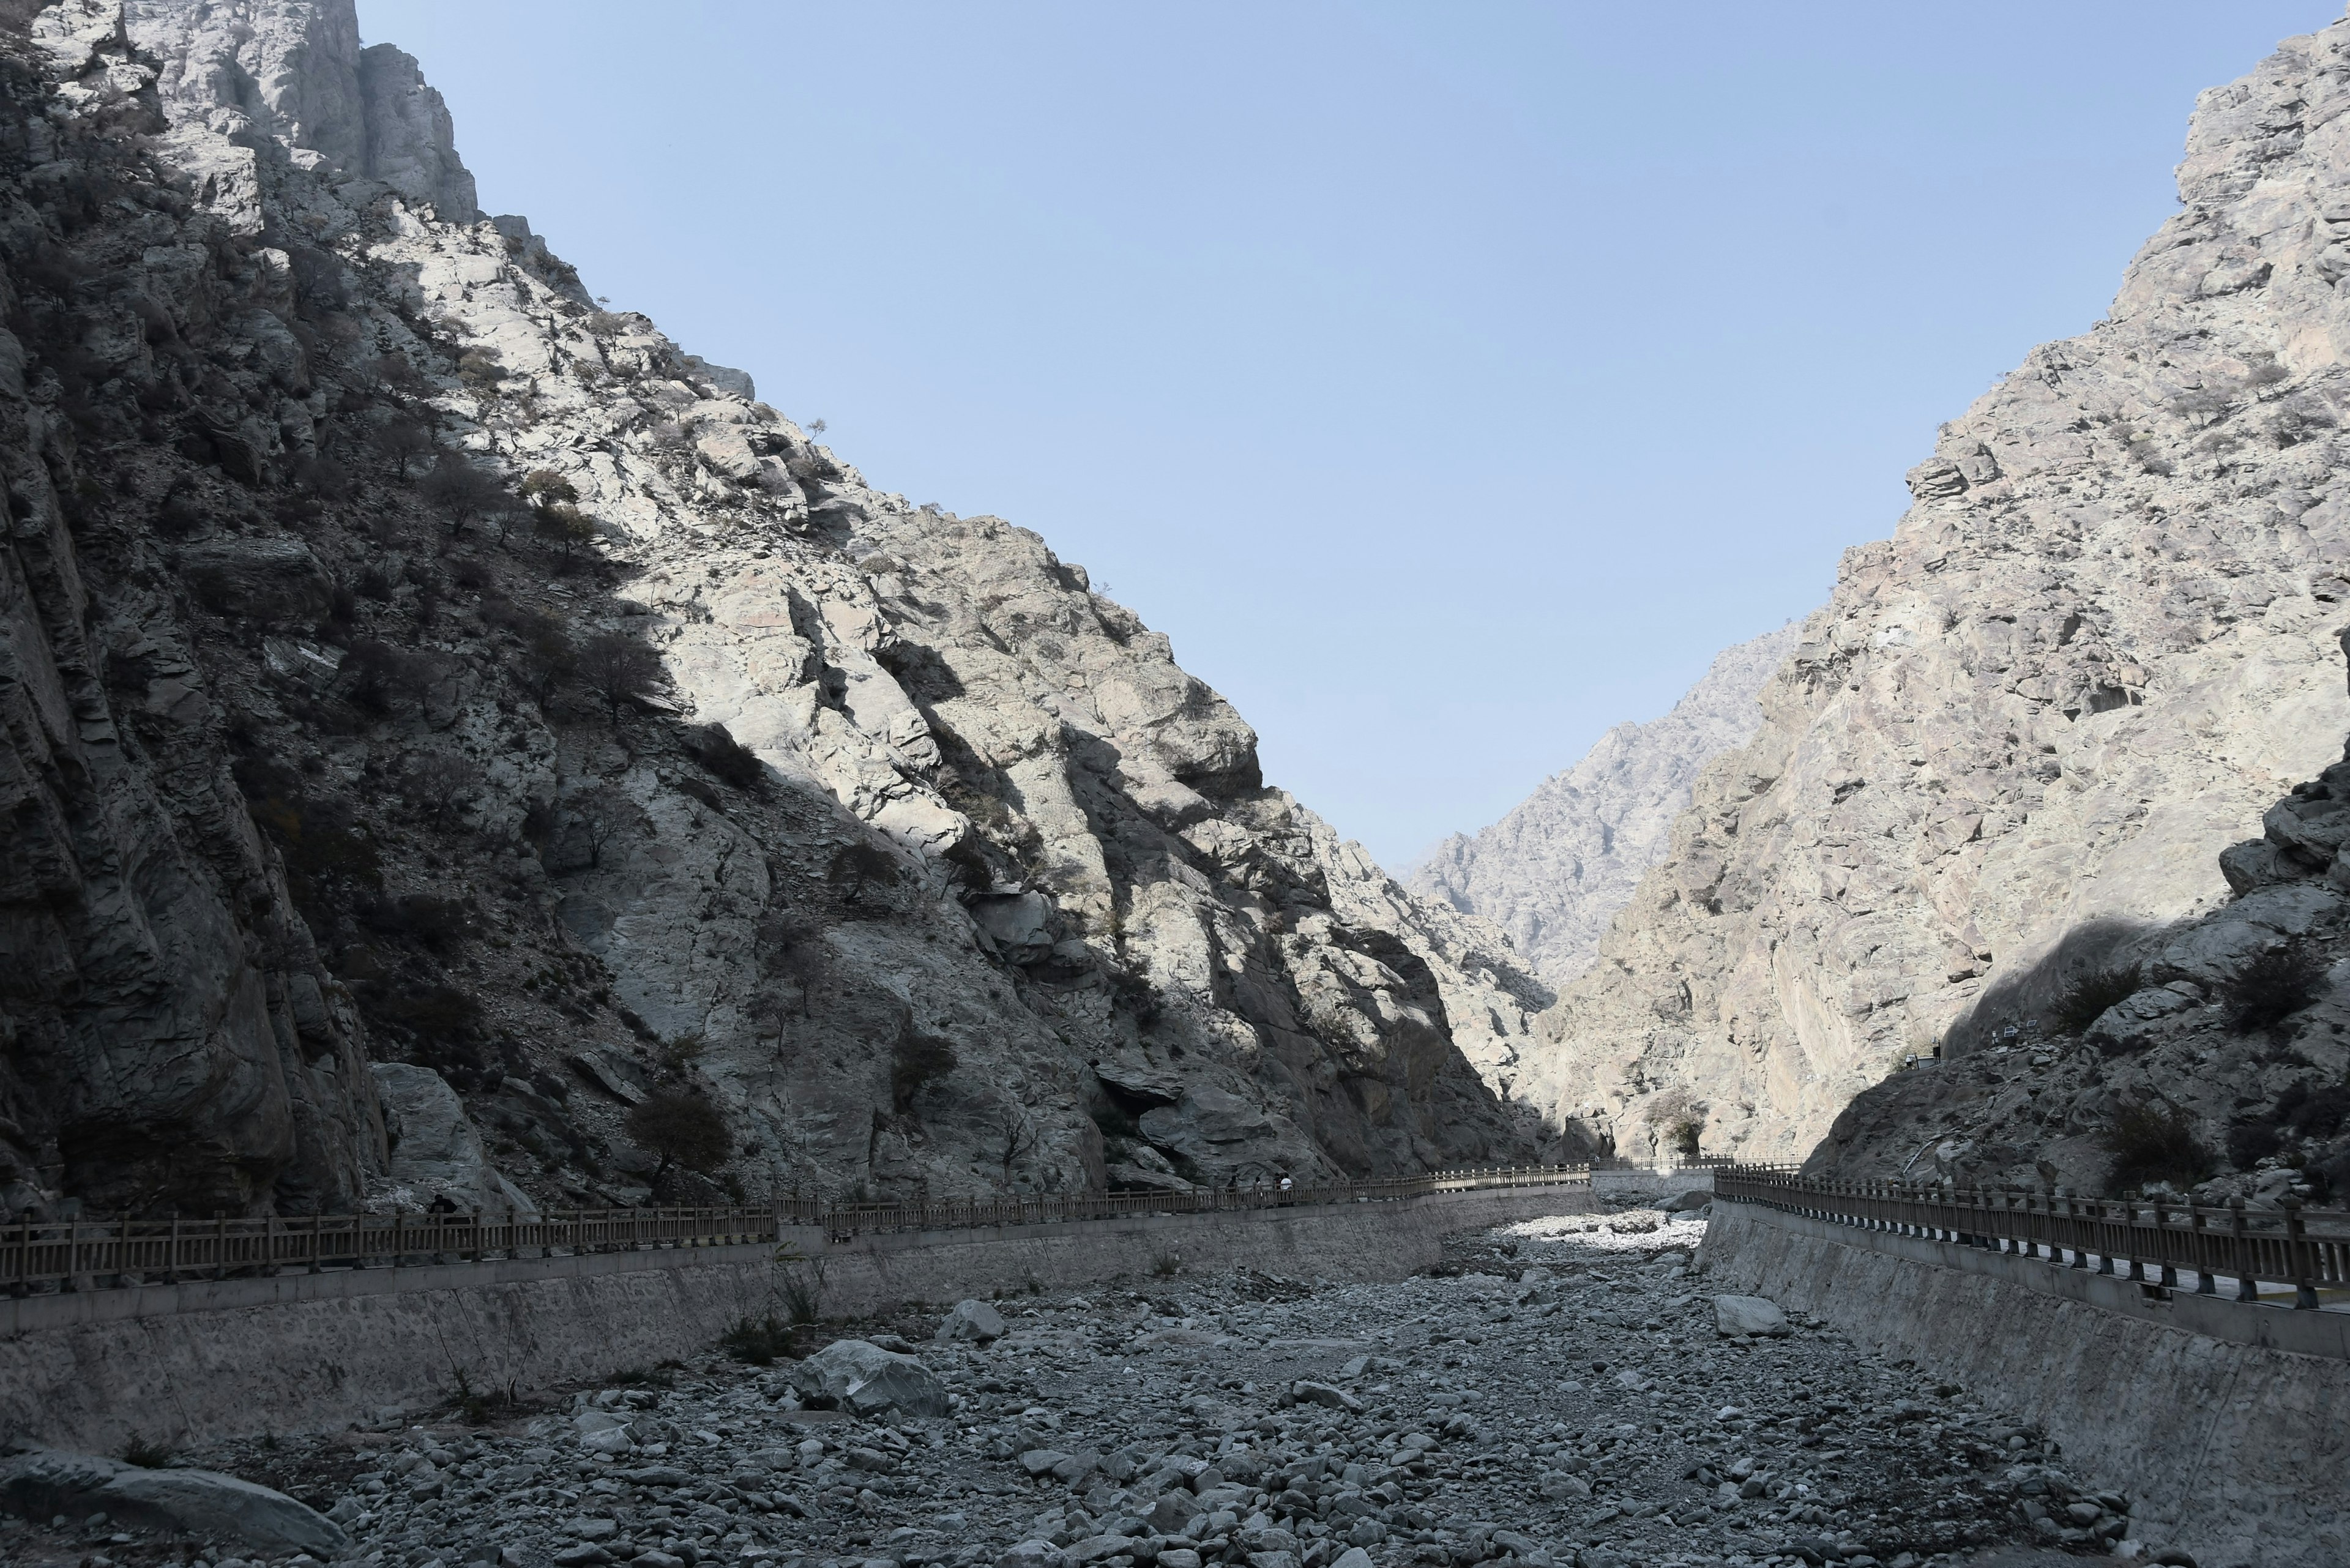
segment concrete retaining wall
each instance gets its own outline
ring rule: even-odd
[[[1714,1282],[1821,1316],[1866,1347],[1915,1361],[1932,1375],[1967,1386],[2043,1425],[2062,1446],[2069,1467],[2131,1494],[2135,1535],[2156,1543],[2183,1545],[2205,1564],[2341,1568],[2350,1555],[2350,1362],[2273,1348],[2255,1331],[2223,1339],[2159,1317],[2178,1306],[2093,1301],[2090,1276],[2011,1258],[2012,1272],[1977,1249],[1844,1227],[1741,1203],[1716,1203],[1700,1259]],[[2321,1314],[2246,1306],[2255,1317],[2317,1319]]]
[[[14,1332],[0,1331],[0,1438],[15,1436],[89,1451],[114,1452],[132,1432],[180,1440],[340,1425],[389,1404],[432,1400],[451,1391],[462,1368],[476,1386],[536,1388],[582,1380],[706,1348],[737,1317],[779,1310],[778,1291],[788,1273],[820,1280],[827,1315],[856,1316],[908,1304],[1077,1288],[1124,1278],[1157,1282],[1163,1267],[1202,1272],[1243,1265],[1293,1277],[1398,1279],[1438,1260],[1446,1233],[1596,1207],[1586,1187],[1452,1192],[1401,1201],[864,1236],[833,1245],[813,1231],[795,1244],[807,1262],[779,1265],[770,1246],[602,1254],[430,1268],[328,1272],[32,1298],[17,1303]]]

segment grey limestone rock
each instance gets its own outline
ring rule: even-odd
[[[389,1142],[388,1182],[419,1205],[435,1197],[447,1197],[462,1210],[499,1216],[536,1211],[529,1198],[500,1175],[490,1159],[480,1131],[469,1116],[462,1100],[439,1074],[429,1068],[400,1063],[377,1063],[371,1067]]]
[[[942,1417],[948,1410],[946,1389],[939,1378],[913,1356],[883,1350],[865,1340],[838,1340],[805,1359],[793,1372],[793,1385],[805,1399],[822,1407],[837,1407],[868,1417],[892,1411],[910,1417]]]
[[[210,542],[184,549],[180,557],[181,570],[200,593],[224,613],[257,619],[307,623],[322,618],[328,608],[334,586],[331,576],[305,544],[291,538],[253,538]]]
[[[233,1476],[195,1469],[141,1469],[104,1458],[36,1449],[0,1462],[0,1496],[14,1511],[36,1517],[100,1512],[130,1525],[192,1534],[206,1539],[237,1541],[272,1553],[307,1552],[327,1558],[339,1554],[349,1542],[342,1528],[302,1503],[281,1493]]]
[[[1006,1333],[1006,1325],[1002,1314],[987,1303],[973,1299],[967,1299],[957,1303],[946,1315],[936,1333],[938,1339],[988,1344],[1001,1337]]]
[[[1792,1332],[1786,1318],[1776,1303],[1764,1297],[1731,1294],[1712,1297],[1718,1333],[1726,1335],[1754,1335],[1783,1337]]]
[[[1627,1152],[1647,1153],[1659,1123],[1694,1109],[1706,1152],[1778,1160],[1807,1155],[1856,1095],[1934,1047],[2002,978],[2031,969],[2067,932],[2099,919],[2164,927],[2210,912],[2230,893],[2218,857],[2290,781],[2326,763],[2343,726],[2338,636],[2350,594],[2350,445],[2337,412],[2350,320],[2345,185],[2350,25],[2335,22],[2198,99],[2177,177],[2181,205],[2129,265],[2107,318],[2079,337],[2044,346],[1941,431],[1892,537],[1847,551],[1832,596],[1762,693],[1763,725],[1749,744],[1716,759],[1589,970],[1542,1021],[1517,1092]],[[2269,843],[2306,861],[2334,815],[2291,810],[2269,822]],[[2230,875],[2248,886],[2282,875],[2273,857],[2236,856]]]

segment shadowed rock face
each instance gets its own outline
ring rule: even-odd
[[[97,517],[111,470],[88,463],[83,452],[95,354],[124,348],[92,327],[55,292],[112,290],[136,308],[138,270],[83,271],[82,259],[129,264],[137,240],[44,196],[120,161],[119,135],[160,130],[153,94],[135,65],[92,77],[68,102],[81,111],[53,127],[27,120],[43,69],[74,76],[98,46],[122,60],[116,18],[102,7],[67,6],[43,15],[4,62],[20,96],[7,112],[7,313],[30,340],[0,333],[0,472],[9,498],[9,548],[0,555],[0,807],[6,823],[0,891],[0,1199],[11,1213],[70,1196],[98,1209],[201,1213],[350,1206],[383,1144],[356,1013],[319,957],[213,738],[224,720],[158,555],[112,537]],[[228,599],[277,576],[226,546],[189,571]],[[323,608],[323,578],[314,559],[288,580],[309,608]],[[200,264],[186,276],[198,296],[224,280]],[[65,180],[46,189],[25,171],[44,162]],[[307,553],[283,541],[276,566]],[[88,249],[70,255],[58,242],[78,235]]]
[[[1526,1158],[1531,1128],[1499,1096],[1546,991],[1481,922],[1418,901],[1259,773],[1253,731],[1152,633],[1025,530],[908,506],[639,316],[605,312],[520,218],[479,219],[438,99],[336,0],[140,0],[128,39],[111,5],[80,0],[1,40],[21,90],[0,113],[1,406],[13,517],[0,669],[11,820],[0,1124],[10,1210],[69,1203],[191,1210],[414,1200],[422,1184],[514,1202],[426,1085],[398,1077],[407,1121],[430,1109],[435,1155],[387,1150],[369,1059],[432,1071],[458,1091],[484,1157],[537,1204],[721,1201],[769,1189],[950,1193],[1340,1176]],[[681,1097],[723,1129],[680,1143],[632,1112]]]
[[[1542,1023],[1546,1045],[1520,1085],[1535,1102],[1645,1144],[1645,1108],[1669,1089],[1704,1102],[1708,1151],[1799,1158],[1851,1098],[1910,1052],[1925,1052],[2002,971],[2033,961],[2063,932],[2099,916],[2161,924],[2205,912],[2228,893],[2215,857],[2289,784],[2324,763],[2341,729],[2343,689],[2334,639],[2350,615],[2350,495],[2341,488],[2350,300],[2336,286],[2350,270],[2350,29],[2339,25],[2288,43],[2250,75],[2199,99],[2178,178],[2183,205],[2132,263],[2107,319],[2082,337],[2046,346],[1948,427],[1909,478],[1916,502],[1888,539],[1847,553],[1833,596],[1762,697],[1766,722],[1752,743],[1708,766],[1665,862],[1648,875],[1586,973]]]
[[[1708,672],[1665,716],[1646,724],[1621,724],[1609,731],[1575,766],[1553,776],[1502,819],[1475,835],[1449,837],[1409,878],[1412,891],[1499,925],[1548,985],[1565,987],[1591,967],[1610,921],[1631,898],[1641,876],[1669,853],[1670,827],[1689,804],[1699,771],[1712,758],[1750,742],[1762,721],[1758,694],[1798,639],[1793,624],[1719,654]]]

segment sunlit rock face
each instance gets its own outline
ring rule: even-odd
[[[1888,539],[1847,553],[1834,594],[1762,695],[1765,723],[1751,743],[1709,764],[1664,861],[1646,877],[1587,972],[1548,1014],[1521,1086],[1536,1103],[1645,1149],[1660,1095],[1702,1105],[1705,1148],[1761,1158],[1801,1158],[1857,1092],[1938,1039],[2000,973],[2035,961],[2063,932],[2100,916],[2163,923],[2206,910],[2229,893],[2215,857],[2288,786],[2332,757],[2343,728],[2344,684],[2335,636],[2350,617],[2342,465],[2350,256],[2350,29],[2339,25],[2288,43],[2247,77],[2201,96],[2178,175],[2182,206],[2131,264],[2108,317],[2081,337],[2044,346],[1943,431],[1908,479],[1916,501]]]

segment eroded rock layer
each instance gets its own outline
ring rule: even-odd
[[[274,1204],[690,1201],[772,1190],[953,1192],[1267,1179],[1524,1158],[1528,1130],[1496,1095],[1544,992],[1480,923],[1419,903],[1258,772],[1253,732],[1150,631],[1023,529],[908,506],[755,398],[749,378],[682,352],[641,316],[604,311],[521,218],[482,218],[442,104],[406,56],[359,38],[349,0],[67,0],[8,36],[0,384],[12,514],[4,670],[11,818],[0,1134],[13,1209],[262,1210]],[[429,1084],[369,1062],[430,1068],[462,1096],[463,1126]]]
[[[1950,425],[1908,478],[1916,500],[1889,539],[1848,552],[1833,596],[1762,699],[1767,720],[1752,743],[1708,767],[1665,862],[1648,876],[1587,973],[1543,1022],[1547,1044],[1523,1082],[1537,1101],[1632,1147],[1700,1123],[1702,1147],[1758,1158],[1801,1158],[1851,1098],[1911,1053],[1927,1053],[1997,974],[2034,962],[2064,932],[2101,917],[2164,924],[2207,910],[2227,894],[2215,857],[2286,786],[2327,761],[2340,731],[2344,692],[2334,638],[2350,618],[2350,493],[2342,486],[2350,246],[2350,26],[2289,41],[2248,77],[2200,98],[2178,178],[2182,206],[2132,263],[2108,317],[2081,337],[2045,346]]]

